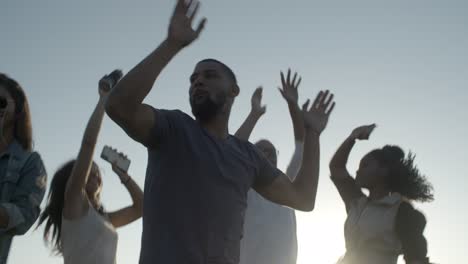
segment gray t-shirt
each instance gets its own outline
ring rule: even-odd
[[[157,147],[148,149],[148,164],[145,185],[142,244],[140,264],[160,263],[171,264],[235,264],[239,262],[239,246],[242,235],[247,193],[252,186],[265,186],[271,183],[281,172],[268,161],[251,143],[240,140],[233,136],[223,139],[217,138],[201,127],[199,123],[181,111],[156,110],[155,126],[152,132],[158,143]]]

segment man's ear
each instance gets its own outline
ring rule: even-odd
[[[239,95],[240,91],[240,89],[238,85],[236,84],[234,84],[231,89],[231,94],[233,97],[237,97]]]

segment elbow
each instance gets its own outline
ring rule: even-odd
[[[308,202],[302,205],[300,211],[307,212],[312,212],[315,208],[315,200],[311,202]]]
[[[133,209],[134,209],[138,217],[141,217],[143,214],[143,200],[141,197],[141,200],[137,201],[135,201],[133,205]]]
[[[337,162],[336,162],[332,160],[329,164],[329,170],[331,171],[335,171],[343,168],[343,166],[338,165]]]
[[[139,203],[135,205],[135,208],[138,212],[141,217],[143,213],[143,204],[141,203]]]
[[[290,203],[294,209],[305,212],[310,212],[314,210],[315,208],[316,199],[317,193],[317,189],[316,187],[314,188],[299,188],[294,191],[294,195],[290,198]]]
[[[294,209],[305,212],[310,212],[314,210],[315,208],[315,197],[312,199],[309,198],[309,199],[302,201],[299,202],[295,204]]]
[[[337,177],[339,174],[340,176],[342,172],[346,171],[346,168],[345,167],[337,166],[330,165],[329,167],[330,173],[330,178],[333,179]]]

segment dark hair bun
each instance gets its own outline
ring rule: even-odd
[[[392,160],[396,160],[399,161],[404,159],[405,158],[405,154],[403,150],[400,147],[392,145],[387,145],[383,147],[382,150],[385,154],[385,156],[386,156]]]

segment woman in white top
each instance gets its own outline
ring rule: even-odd
[[[412,207],[410,201],[415,200],[424,202],[433,200],[432,187],[414,164],[414,156],[411,152],[406,156],[401,148],[388,145],[370,152],[362,158],[359,168],[356,173],[356,179],[352,178],[346,168],[347,160],[356,140],[367,140],[376,125],[369,125],[356,128],[342,144],[330,162],[331,178],[338,190],[345,204],[348,215],[345,225],[345,231],[346,253],[339,263],[348,264],[396,264],[399,257],[402,253],[407,263],[415,264],[420,263],[428,263],[427,252],[427,242],[423,235],[426,222],[424,215]],[[360,188],[369,189],[369,196],[364,195]]]
[[[113,164],[113,169],[118,175],[132,197],[133,205],[114,212],[105,213],[101,204],[100,197],[102,186],[102,178],[98,167],[93,161],[94,150],[104,114],[104,104],[111,89],[121,77],[122,73],[117,70],[103,77],[99,83],[99,90],[100,98],[86,128],[82,142],[77,158],[67,163],[54,174],[48,197],[48,203],[40,218],[39,226],[46,221],[44,239],[50,241],[54,248],[55,252],[63,256],[65,264],[112,264],[116,262],[117,235],[115,228],[126,225],[140,218],[142,214],[142,208],[143,194],[141,190],[128,174],[120,170]]]
[[[244,232],[241,242],[240,259],[239,264],[295,264],[297,259],[298,244],[297,246],[296,220],[295,211],[290,208],[273,203],[265,199],[254,191],[249,191],[247,201],[248,205],[245,213]],[[298,104],[298,88],[301,79],[296,73],[292,77],[290,69],[286,76],[281,72],[282,88],[278,89],[288,105],[294,131],[295,143],[295,149],[288,167],[285,174],[293,181],[301,167],[303,150],[304,132],[302,114]],[[259,119],[266,111],[266,107],[261,105],[262,92],[262,88],[257,88],[252,96],[251,103],[252,109],[247,118],[236,133],[236,136],[244,140],[248,140],[253,129]],[[273,165],[277,166],[277,151],[273,144],[268,140],[262,139],[254,144],[268,159]]]

